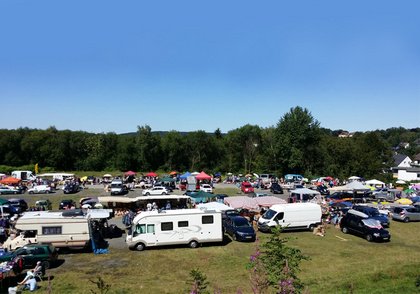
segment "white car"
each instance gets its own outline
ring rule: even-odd
[[[52,192],[51,187],[47,185],[37,185],[30,189],[28,189],[28,193],[31,194],[39,194],[44,193],[48,194]]]
[[[213,187],[212,189],[211,185],[207,184],[203,184],[201,185],[200,186],[200,190],[208,193],[213,193]]]
[[[168,195],[169,193],[169,192],[165,187],[159,186],[155,186],[157,187],[153,187],[149,189],[147,189],[142,191],[142,195],[146,196],[153,195]]]

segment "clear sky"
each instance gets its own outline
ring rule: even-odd
[[[249,123],[265,127],[274,125],[290,108],[298,105],[308,108],[324,128],[362,131],[402,126],[407,128],[420,127],[420,1],[336,1],[309,0],[293,1],[266,0],[262,1],[236,0],[222,1],[173,0],[167,1],[90,1],[1,0],[0,5],[0,97],[1,105],[0,128],[46,128],[53,125],[60,129],[123,133],[136,131],[138,125],[149,124],[154,131],[176,130],[181,131],[204,130],[212,132],[219,127],[223,133]]]

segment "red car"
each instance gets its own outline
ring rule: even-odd
[[[254,189],[252,185],[248,182],[242,182],[241,185],[241,191],[244,193],[254,193]]]

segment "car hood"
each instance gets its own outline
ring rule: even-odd
[[[255,234],[255,232],[253,228],[251,227],[237,227],[235,228],[237,232],[249,234]]]

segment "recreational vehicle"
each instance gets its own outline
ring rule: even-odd
[[[42,243],[51,244],[57,247],[78,248],[82,248],[86,246],[91,238],[91,227],[92,221],[98,221],[98,223],[104,223],[107,219],[111,218],[112,210],[108,209],[98,209],[87,211],[77,209],[55,212],[46,211],[26,212],[16,221],[15,228],[21,233],[16,236],[10,236],[3,245],[3,248],[7,250],[14,250],[30,243]]]
[[[313,203],[293,203],[289,204],[280,204],[274,205],[262,216],[258,220],[258,230],[268,232],[274,227],[281,226],[283,230],[300,229],[314,229],[317,225],[321,224],[321,218],[322,214],[320,205]]]
[[[130,231],[127,235],[126,241],[128,246],[131,250],[143,250],[147,247],[166,245],[188,244],[192,248],[196,248],[200,243],[215,242],[220,242],[223,240],[222,217],[220,212],[212,210],[188,209],[180,209],[180,210],[152,211],[143,212],[134,218],[132,226]]]

